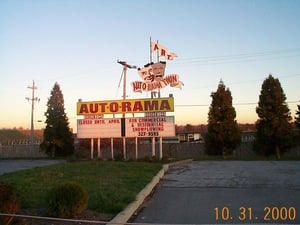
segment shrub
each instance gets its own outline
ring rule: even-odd
[[[57,186],[50,190],[47,197],[48,208],[48,212],[50,216],[58,217],[63,218],[69,218],[79,214],[87,208],[88,200],[88,193],[79,185],[75,183],[66,183]]]
[[[0,181],[0,213],[12,214],[16,214],[20,209],[21,207],[21,203],[14,191],[12,187],[8,184],[6,184]],[[7,225],[11,223],[13,221],[14,217],[4,216],[0,216],[0,224]]]

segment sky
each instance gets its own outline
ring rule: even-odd
[[[36,129],[45,128],[45,115],[47,102],[55,82],[59,84],[64,96],[65,108],[71,127],[76,133],[76,123],[77,119],[76,106],[78,100],[91,101],[122,99],[123,92],[122,83],[118,87],[123,68],[116,60],[121,60],[141,68],[150,61],[150,37],[179,56],[172,61],[167,61],[165,74],[178,74],[184,85],[181,90],[173,87],[167,87],[161,90],[161,96],[166,97],[172,93],[174,97],[175,111],[169,115],[174,115],[177,125],[194,124],[206,124],[211,97],[211,93],[216,91],[221,79],[230,90],[237,115],[237,123],[254,123],[258,118],[255,111],[258,101],[262,83],[270,73],[279,80],[286,96],[291,115],[294,117],[300,98],[299,86],[300,78],[300,1],[296,0],[187,0],[151,0],[113,0],[109,1],[95,0],[0,0],[0,128],[30,128],[31,104],[25,97],[31,98],[33,79],[36,85],[35,96],[41,100],[35,103],[34,116],[34,125]],[[141,81],[137,71],[133,69],[127,69],[127,99],[149,98],[151,93],[133,93],[130,83],[134,81]]]

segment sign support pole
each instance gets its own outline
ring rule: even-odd
[[[98,140],[97,144],[98,156],[98,160],[101,156],[100,145],[100,138],[98,138],[97,142]]]
[[[113,143],[113,138],[111,138],[111,154],[112,160],[114,160],[114,156]]]
[[[152,137],[152,157],[155,157],[155,137]]]
[[[123,137],[123,154],[125,162],[127,157],[126,156],[126,139],[127,138]]]
[[[91,150],[90,155],[91,153],[91,159],[93,159],[94,147],[94,140],[95,139],[91,138]]]
[[[159,137],[160,143],[160,161],[163,157],[163,149],[162,140],[162,136]]]
[[[135,137],[135,152],[136,160],[138,160],[138,139],[139,138]]]

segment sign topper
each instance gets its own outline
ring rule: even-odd
[[[184,84],[179,79],[179,75],[175,74],[172,74],[165,76],[165,72],[166,62],[160,61],[156,63],[150,63],[144,66],[144,68],[138,68],[138,72],[143,81],[135,81],[131,83],[134,92],[153,91],[157,89],[161,89],[169,85],[172,87],[180,88],[181,89]],[[160,43],[151,42],[151,55],[153,52],[157,52],[159,57],[163,57],[167,60],[172,60],[178,56],[174,53],[169,53],[167,48],[159,44]]]

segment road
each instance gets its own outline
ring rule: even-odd
[[[44,166],[56,164],[63,163],[66,161],[64,160],[0,160],[0,175],[5,174],[3,173],[8,173],[20,170],[30,169],[31,168]]]
[[[143,205],[137,216],[130,221],[136,223],[155,223],[178,224],[240,224],[255,223],[300,224],[300,161],[202,161],[200,162],[194,162],[178,166],[172,167],[164,177],[154,192],[153,196]]]

